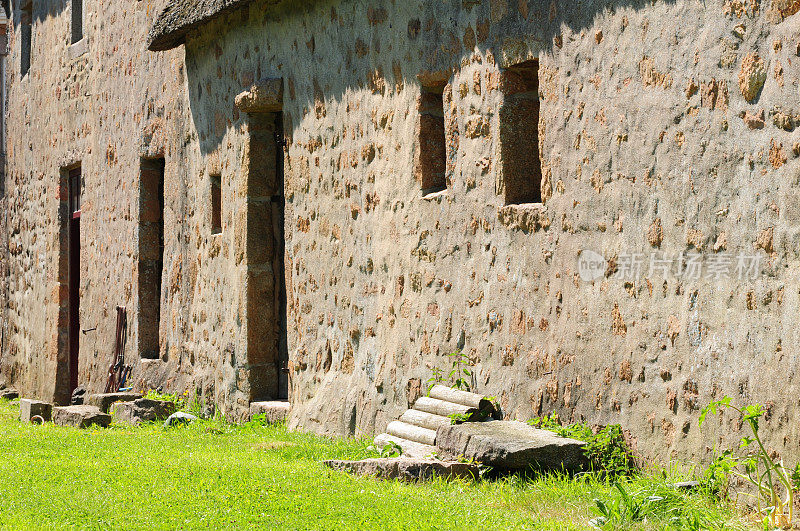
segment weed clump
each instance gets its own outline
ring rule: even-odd
[[[573,438],[587,443],[583,450],[590,463],[591,472],[596,474],[605,479],[612,480],[634,476],[638,471],[634,456],[626,442],[620,425],[610,425],[602,427],[593,427],[583,422],[569,425],[562,425],[558,415],[554,413],[533,419],[528,424],[538,428],[552,431],[563,437]]]
[[[792,526],[794,518],[795,494],[800,488],[800,462],[793,468],[785,466],[783,460],[767,450],[759,433],[759,422],[765,412],[761,404],[754,404],[743,407],[734,406],[730,397],[726,396],[720,400],[711,402],[701,413],[699,423],[701,427],[709,413],[715,414],[725,409],[733,410],[749,428],[752,435],[741,437],[740,448],[744,450],[744,455],[735,456],[731,450],[726,450],[716,456],[711,466],[704,474],[703,481],[710,491],[727,495],[730,475],[743,480],[755,489],[757,494],[741,493],[755,499],[758,513],[762,520],[765,529],[788,528]]]

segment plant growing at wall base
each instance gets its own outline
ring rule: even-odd
[[[630,528],[639,529],[638,525],[645,524],[647,529],[676,529],[693,531],[728,528],[713,515],[686,504],[686,494],[661,480],[652,479],[643,483],[615,482],[610,491],[602,498],[595,498],[592,510],[597,516],[589,522],[595,528],[612,531]]]
[[[159,393],[157,390],[150,390],[143,396],[147,399],[170,402],[174,403],[177,411],[181,410],[186,406],[188,391],[186,391],[183,395]]]
[[[445,380],[443,372],[440,368],[434,367],[432,370],[432,376],[427,380],[428,386],[427,394],[430,394],[431,389],[436,385],[444,383]]]
[[[473,373],[471,369],[472,365],[468,355],[459,350],[447,356],[451,359],[451,367],[446,377],[443,370],[437,367],[432,368],[432,376],[427,380],[428,386],[428,394],[435,385],[440,384],[449,386],[458,389],[468,391],[472,391],[472,381]]]
[[[538,428],[552,431],[563,437],[569,437],[586,442],[584,449],[584,454],[589,460],[592,472],[598,473],[602,477],[613,479],[634,476],[638,470],[633,454],[625,441],[620,425],[608,425],[595,430],[586,423],[578,423],[564,426],[556,413],[538,418],[532,419],[529,424]]]
[[[486,410],[478,410],[478,411],[463,413],[455,413],[448,415],[452,425],[461,424],[467,422],[480,422],[485,420],[490,416],[490,411]]]
[[[468,355],[459,350],[449,355],[452,360],[452,364],[448,379],[453,381],[452,387],[462,390],[471,391],[472,372],[471,368],[471,362]]]
[[[776,460],[767,451],[759,434],[759,420],[764,414],[764,408],[757,403],[740,408],[731,404],[731,398],[726,396],[720,400],[712,402],[702,410],[699,421],[701,427],[708,413],[716,414],[723,409],[730,409],[738,413],[750,429],[752,436],[744,436],[741,440],[740,448],[753,449],[746,456],[734,457],[729,453],[723,455],[728,463],[730,473],[747,481],[757,489],[758,494],[743,493],[756,499],[759,514],[763,514],[763,525],[771,529],[790,527],[793,519],[793,510],[795,499],[795,492],[800,485],[800,463],[790,472],[785,466],[782,459]]]
[[[730,483],[729,477],[735,464],[731,450],[726,450],[721,453],[715,453],[715,456],[710,465],[704,470],[702,475],[699,480],[701,490],[711,495],[726,499],[728,498],[728,491]]]

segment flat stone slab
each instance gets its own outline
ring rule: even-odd
[[[14,389],[7,388],[0,390],[0,399],[13,400],[19,397],[18,391]]]
[[[379,435],[374,439],[375,445],[382,450],[388,443],[394,443],[401,447],[402,451],[402,456],[407,458],[422,459],[429,459],[431,455],[436,453],[436,449],[433,445],[422,444],[384,433]]]
[[[164,423],[164,427],[169,427],[183,425],[187,425],[191,423],[199,420],[198,417],[188,413],[182,412],[177,412],[172,414],[166,419]]]
[[[29,399],[21,399],[19,404],[20,408],[20,420],[26,423],[30,423],[34,417],[40,417],[44,423],[52,420],[52,404],[46,402]]]
[[[588,461],[583,452],[585,442],[559,436],[553,432],[535,428],[521,422],[493,420],[489,421],[446,426],[437,428],[436,445],[439,455],[447,459],[464,458],[477,461],[501,470],[519,470],[531,467],[542,470],[556,470],[577,471],[588,468]]]
[[[139,425],[143,422],[161,421],[166,419],[175,412],[176,406],[174,402],[142,398],[129,402],[120,402],[114,403],[111,407],[113,417],[119,422],[135,425]]]
[[[95,406],[105,413],[108,413],[112,405],[117,402],[130,402],[142,398],[142,395],[137,393],[105,393],[101,394],[97,394],[89,395],[84,402],[87,405]]]
[[[271,424],[283,422],[287,419],[290,411],[290,403],[287,401],[267,401],[263,402],[254,402],[250,404],[249,415],[249,419],[252,420],[254,416],[264,414],[267,422]]]
[[[399,479],[411,481],[427,480],[433,477],[475,479],[479,477],[479,469],[477,465],[468,463],[422,459],[414,459],[402,458],[379,458],[356,461],[329,460],[323,461],[324,465],[339,471],[344,471],[362,476],[367,476],[385,479]]]
[[[98,407],[89,405],[78,405],[74,406],[58,407],[53,408],[53,421],[56,425],[63,426],[68,426],[78,428],[85,428],[95,425],[103,427],[107,427],[111,422],[112,418],[109,414],[102,412]]]

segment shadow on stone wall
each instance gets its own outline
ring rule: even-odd
[[[370,49],[365,55],[343,43],[353,36],[339,38],[343,47],[338,55],[328,50],[323,51],[332,61],[314,65],[309,74],[325,80],[318,89],[324,99],[340,101],[346,92],[363,88],[369,72],[377,67],[389,78],[398,58],[407,55],[423,57],[423,74],[438,77],[454,71],[477,50],[484,54],[490,50],[503,68],[504,57],[510,61],[528,54],[528,59],[537,57],[541,53],[553,53],[563,45],[563,39],[593,26],[598,17],[614,15],[625,10],[639,10],[652,7],[653,2],[644,0],[589,1],[583,2],[531,0],[450,0],[446,2],[419,1],[419,10],[374,7],[371,2],[357,1],[371,28],[370,40],[362,39],[368,46],[375,39],[402,42],[403,51],[374,52]],[[219,147],[231,122],[228,110],[233,107],[233,91],[223,107],[221,101],[210,104],[202,86],[208,79],[197,73],[205,71],[207,76],[219,74],[216,69],[204,69],[201,65],[216,65],[218,57],[234,58],[224,47],[226,40],[234,44],[241,37],[249,42],[257,39],[252,33],[259,23],[264,26],[263,34],[257,37],[263,42],[269,42],[266,24],[327,13],[333,18],[343,2],[324,0],[300,7],[294,2],[285,7],[278,7],[259,1],[210,22],[197,33],[191,35],[187,44],[187,70],[190,106],[204,156],[215,152]],[[274,37],[278,39],[293,38],[298,48],[314,46],[315,27],[306,27],[307,33]],[[264,77],[282,77],[278,71],[268,72],[249,59],[240,56],[235,58],[244,71],[254,66]],[[403,79],[406,85],[421,82],[418,76]],[[313,109],[316,102],[310,99],[306,102],[306,109]],[[677,0],[661,0],[657,4],[673,5]],[[286,122],[287,134],[291,135],[292,122]],[[239,92],[249,88],[248,83],[242,83]],[[222,117],[213,111],[224,109]],[[349,31],[345,23],[340,29]],[[474,26],[466,21],[477,20]],[[358,46],[352,37],[351,45]],[[220,119],[228,123],[220,126]]]

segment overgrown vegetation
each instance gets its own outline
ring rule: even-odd
[[[713,503],[714,499],[700,495],[688,498],[686,493],[666,482],[656,480],[644,484],[634,481],[613,483],[613,495],[604,499],[596,498],[594,511],[598,516],[590,522],[594,527],[606,530],[614,530],[648,525],[658,529],[677,529],[695,531],[711,529],[725,529],[731,524],[715,511],[704,510],[703,503]]]
[[[621,427],[617,425],[610,425],[594,429],[586,423],[579,423],[563,426],[556,413],[533,419],[529,423],[535,427],[552,431],[563,437],[573,438],[587,443],[584,449],[585,455],[590,460],[591,472],[599,474],[603,478],[612,480],[635,475],[637,471],[635,459],[624,439]]]
[[[778,459],[768,452],[759,434],[759,420],[764,416],[764,408],[759,404],[749,405],[741,408],[733,405],[730,397],[726,396],[722,399],[712,402],[702,410],[699,422],[701,427],[709,413],[716,414],[726,409],[736,412],[750,430],[751,436],[742,437],[740,447],[747,453],[736,457],[731,450],[726,450],[717,456],[705,479],[711,488],[727,494],[730,474],[742,479],[755,488],[756,493],[744,492],[739,493],[755,499],[758,513],[761,517],[765,529],[778,529],[789,528],[793,522],[793,511],[795,503],[795,493],[800,487],[800,463],[791,469],[786,467],[782,459]]]
[[[259,420],[235,427],[218,418],[168,430],[155,423],[136,428],[113,425],[111,429],[78,430],[47,425],[37,426],[19,423],[17,404],[0,401],[0,529],[89,529],[108,528],[141,529],[247,528],[304,529],[526,529],[571,530],[591,528],[597,498],[610,508],[629,506],[619,489],[593,474],[575,478],[555,474],[533,478],[516,476],[490,481],[435,481],[419,484],[372,480],[329,470],[318,462],[325,459],[354,459],[378,455],[370,440],[330,439],[288,431],[283,426],[266,426]],[[669,504],[647,506],[639,522],[621,514],[618,528],[647,529],[683,528],[673,519],[710,522],[709,528],[748,529],[730,504],[716,502],[701,494],[671,489]],[[644,497],[663,494],[670,483],[689,477],[675,469],[664,475],[645,472],[624,481],[624,489],[635,503]],[[649,511],[661,506],[673,509],[662,517]]]
[[[208,417],[208,409],[203,399],[196,393],[190,396],[189,391],[187,391],[182,394],[169,394],[161,393],[156,390],[150,390],[145,394],[145,398],[149,399],[166,401],[174,403],[177,411],[184,411],[199,417]]]
[[[643,470],[638,466],[619,425],[613,425],[592,427],[585,423],[563,425],[556,413],[529,421],[532,426],[553,431],[562,436],[586,441],[585,453],[590,462],[590,470],[575,477],[575,481],[594,481],[608,484],[609,491],[594,499],[594,505],[591,509],[596,516],[589,522],[592,527],[605,530],[648,528],[692,530],[711,529],[725,529],[735,527],[721,512],[707,510],[708,506],[716,504],[730,509],[733,503],[724,496],[723,483],[727,483],[728,460],[724,459],[715,462],[705,471],[698,487],[688,490],[683,489],[675,480],[675,471],[663,471]]]

